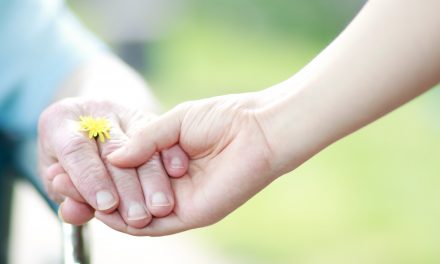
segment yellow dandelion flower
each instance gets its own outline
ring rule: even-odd
[[[111,127],[109,121],[105,118],[94,118],[90,116],[80,116],[80,120],[79,122],[80,126],[80,130],[83,131],[88,132],[88,137],[91,138],[95,138],[99,137],[99,140],[104,143],[105,142],[105,138],[110,139],[110,135],[109,132]]]

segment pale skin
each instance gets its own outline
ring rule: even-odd
[[[190,158],[188,172],[179,179],[170,179],[176,202],[171,214],[163,218],[155,218],[146,228],[134,228],[126,224],[119,214],[105,214],[97,212],[96,217],[114,229],[130,234],[153,236],[165,235],[208,225],[219,221],[277,178],[294,169],[327,146],[370,123],[436,85],[440,80],[440,17],[438,13],[440,2],[435,0],[370,0],[349,26],[323,51],[316,58],[293,77],[273,87],[259,92],[224,96],[184,103],[176,107],[162,116],[140,126],[122,147],[107,157],[117,167],[130,168],[142,164],[155,153],[178,143]]]
[[[102,54],[87,62],[69,76],[60,89],[54,104],[49,107],[42,113],[39,123],[39,171],[50,198],[60,203],[59,216],[67,222],[78,225],[84,223],[93,218],[95,211],[108,213],[112,212],[121,216],[127,225],[139,228],[144,227],[155,217],[162,217],[170,213],[174,205],[174,195],[171,188],[168,176],[179,177],[185,173],[187,166],[187,155],[176,145],[162,152],[162,157],[157,153],[149,160],[136,168],[121,169],[114,166],[104,159],[107,155],[123,144],[140,123],[146,122],[155,116],[151,112],[157,110],[153,97],[149,94],[145,83],[130,69],[110,54]],[[87,133],[80,131],[78,123],[80,116],[106,117],[111,125],[110,138],[103,143],[87,137]]]

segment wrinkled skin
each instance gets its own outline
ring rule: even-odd
[[[188,159],[185,153],[177,146],[172,146],[160,154],[156,153],[147,160],[135,168],[122,169],[110,164],[105,157],[124,144],[128,138],[137,128],[138,124],[148,123],[155,115],[130,109],[124,106],[108,101],[101,101],[79,98],[68,98],[60,101],[47,108],[42,114],[39,121],[39,171],[49,196],[58,203],[62,203],[59,211],[64,221],[78,225],[82,224],[93,218],[96,210],[104,214],[110,213],[117,215],[128,225],[135,228],[142,228],[149,224],[154,217],[162,217],[167,215],[173,210],[175,201],[168,175],[172,177],[180,177],[186,172]],[[80,116],[106,117],[111,124],[110,139],[103,143],[94,139],[89,139],[86,132],[79,131],[78,121]],[[113,195],[115,203],[108,203],[108,199],[100,199],[107,203],[105,207],[97,205],[97,198],[96,194],[104,189]],[[164,193],[168,201],[157,206],[152,205],[152,195],[159,191]],[[130,217],[128,211],[132,209]]]

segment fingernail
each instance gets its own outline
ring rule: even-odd
[[[113,195],[108,191],[103,190],[98,192],[97,191],[96,198],[98,209],[98,210],[102,210],[101,211],[109,209],[115,205],[116,203],[116,201]]]
[[[144,208],[141,204],[137,203],[133,203],[129,208],[128,213],[128,220],[139,220],[147,218],[147,216],[146,212]]]
[[[58,208],[58,212],[57,213],[59,218],[62,222],[66,222],[65,221],[62,215],[62,210],[61,212],[63,204],[64,203],[61,203]]]
[[[151,202],[152,206],[169,206],[170,204],[170,203],[167,198],[165,194],[161,192],[157,192],[152,195]]]
[[[173,157],[171,160],[171,167],[175,169],[179,169],[183,168],[183,164],[180,158],[176,157]]]

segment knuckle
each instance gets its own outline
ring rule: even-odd
[[[163,176],[165,173],[161,160],[158,154],[154,154],[151,159],[144,164],[139,167],[138,168],[138,172],[140,177],[143,178],[150,178]]]
[[[88,140],[81,136],[73,136],[64,142],[60,149],[59,156],[60,154],[61,159],[71,159],[75,160],[82,157],[81,153],[82,154],[86,150],[90,149],[90,143]]]
[[[195,101],[188,101],[181,103],[174,107],[173,110],[170,110],[175,114],[179,115],[183,115],[187,112],[191,110],[194,106]]]
[[[120,193],[123,193],[132,198],[133,197],[142,197],[141,192],[141,188],[138,181],[135,173],[124,173],[124,175],[121,175],[117,177],[113,177],[113,180],[117,188]],[[141,198],[137,200],[142,200]],[[114,173],[113,176],[115,176]]]
[[[53,104],[47,108],[40,114],[38,122],[38,129],[40,133],[49,128],[52,123],[54,122],[54,118],[58,115],[61,109],[59,103],[54,103],[56,104]]]
[[[115,103],[110,101],[111,100],[103,99],[88,99],[90,100],[89,103],[98,106],[96,107],[104,108],[108,108],[112,107]]]
[[[103,176],[104,172],[101,165],[94,162],[88,162],[81,166],[78,170],[78,175],[75,180],[71,179],[76,183],[78,190],[81,194],[89,195],[93,195],[95,190],[100,189],[100,185],[101,186],[105,184],[105,176]]]
[[[127,181],[122,181],[120,182],[117,183],[118,194],[119,192],[121,196],[121,200],[126,200],[131,201],[133,200],[142,202],[141,189],[136,186],[132,186],[134,185],[132,184],[127,183]]]
[[[99,113],[103,113],[107,112],[112,109],[115,110],[121,110],[123,107],[119,104],[107,99],[99,99],[95,98],[91,99],[85,99],[82,105],[86,108],[90,110],[95,111]]]
[[[83,138],[79,137],[75,137],[67,141],[65,145],[62,148],[60,156],[63,161],[66,165],[66,169],[70,170],[70,173],[72,180],[78,187],[80,192],[83,193],[91,188],[95,188],[103,184],[103,178],[105,178],[105,170],[99,159],[93,158],[94,151],[90,151],[91,149],[89,142]]]
[[[40,114],[38,122],[38,128],[39,134],[47,130],[51,130],[55,126],[59,125],[60,118],[71,115],[71,110],[75,108],[79,103],[77,99],[71,98],[65,98],[49,106]]]

